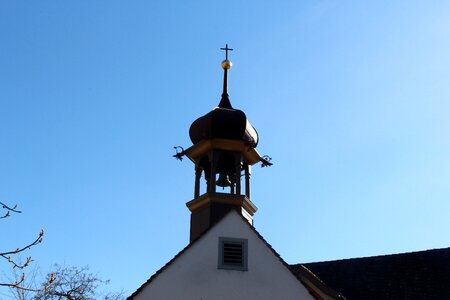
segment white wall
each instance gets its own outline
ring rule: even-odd
[[[139,300],[146,299],[160,299],[175,300],[179,299],[194,300],[219,300],[248,299],[268,300],[299,299],[313,299],[306,289],[291,273],[249,227],[237,213],[231,212],[204,236],[192,246],[160,274],[137,295],[133,299]],[[238,271],[217,269],[218,257],[218,237],[248,238],[248,271]]]

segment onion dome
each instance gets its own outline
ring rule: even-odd
[[[228,92],[228,71],[233,64],[227,59],[222,62],[222,67],[224,70],[224,83],[222,97],[219,105],[210,112],[194,121],[190,127],[189,133],[192,143],[196,144],[201,141],[218,138],[225,139],[238,140],[248,142],[251,147],[256,147],[258,143],[258,135],[256,129],[251,125],[243,111],[233,108],[229,99]]]

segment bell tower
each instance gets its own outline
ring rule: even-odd
[[[256,150],[258,142],[258,133],[248,120],[244,112],[232,107],[228,93],[228,74],[233,64],[228,59],[228,51],[234,50],[227,47],[220,49],[226,51],[226,59],[221,63],[224,71],[223,90],[220,102],[212,111],[194,121],[190,127],[189,134],[193,145],[187,149],[174,156],[180,159],[185,154],[195,165],[194,199],[186,203],[191,213],[191,219],[190,240],[193,241],[231,210],[236,210],[251,224],[253,224],[253,216],[257,209],[251,200],[251,166],[257,163],[262,163],[262,166],[271,166],[270,161],[259,154]]]

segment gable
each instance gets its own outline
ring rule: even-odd
[[[205,300],[212,299],[216,300],[247,299],[271,300],[276,299],[314,299],[307,289],[290,271],[283,262],[265,242],[246,222],[243,218],[233,211],[227,215],[200,238],[185,249],[169,264],[128,299],[180,299]],[[238,270],[218,268],[219,260],[219,246],[222,238],[231,238],[246,241],[247,246],[247,270]]]

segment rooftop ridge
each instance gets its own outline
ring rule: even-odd
[[[380,255],[365,256],[348,258],[340,259],[322,260],[322,261],[307,262],[301,263],[291,264],[291,266],[300,265],[307,265],[323,263],[334,262],[346,261],[353,260],[361,260],[366,259],[381,258],[397,256],[415,255],[421,253],[427,253],[441,251],[446,251],[444,250],[450,251],[450,247],[445,247],[447,248],[435,248],[423,250],[405,252],[397,253],[384,254]]]

